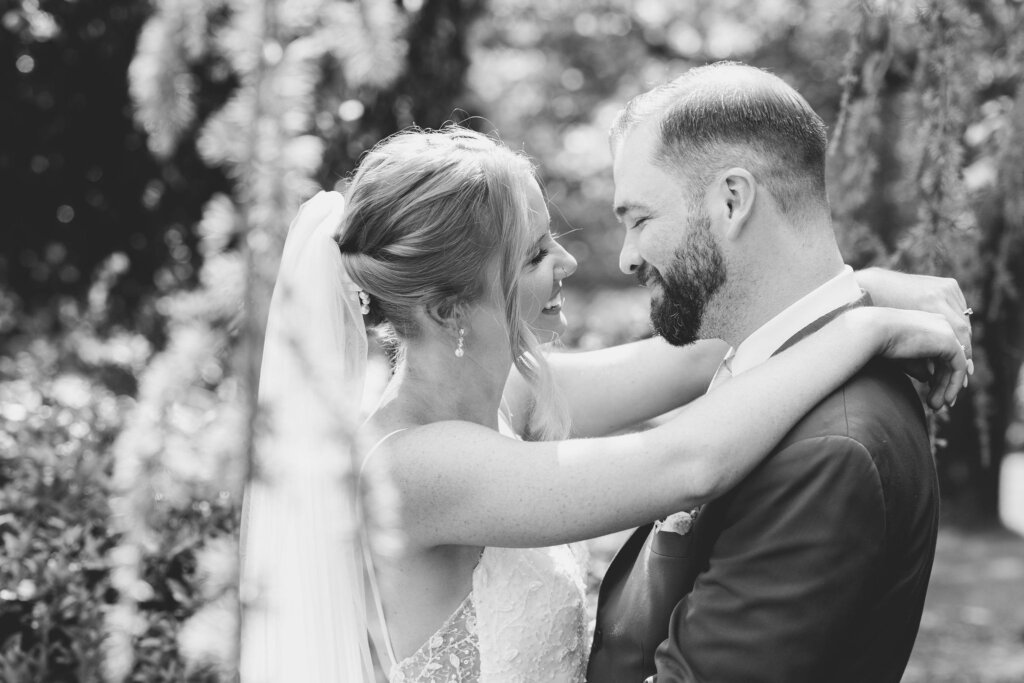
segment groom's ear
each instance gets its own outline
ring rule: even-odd
[[[727,170],[720,175],[715,187],[717,196],[715,202],[720,221],[723,228],[722,232],[724,237],[729,240],[734,240],[740,237],[750,218],[752,216],[757,193],[757,185],[751,173],[741,167],[735,167]]]

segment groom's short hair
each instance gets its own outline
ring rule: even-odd
[[[632,99],[618,115],[611,129],[611,143],[614,154],[619,143],[635,125],[652,117],[659,117],[661,144],[654,160],[669,170],[682,174],[695,196],[701,195],[715,174],[733,166],[745,167],[771,194],[782,211],[790,215],[802,213],[810,209],[827,211],[828,204],[825,180],[825,162],[827,139],[825,124],[800,94],[778,77],[764,70],[735,62],[720,62],[690,70],[681,76]]]

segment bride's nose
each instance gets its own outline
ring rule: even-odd
[[[576,259],[567,251],[561,247],[560,259],[554,270],[556,279],[561,280],[570,277],[576,270],[578,265]]]

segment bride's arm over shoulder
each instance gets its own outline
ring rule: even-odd
[[[579,540],[638,525],[712,499],[730,488],[755,466],[809,409],[848,379],[873,356],[936,358],[938,368],[929,402],[935,408],[954,399],[966,373],[966,360],[953,332],[941,316],[866,307],[847,312],[810,337],[689,404],[677,417],[648,432],[603,438],[531,443],[517,441],[475,424],[452,421],[432,424],[402,432],[389,440],[375,457],[373,466],[392,480],[398,492],[401,524],[410,541],[425,547],[440,545],[544,546]]]
[[[728,348],[725,343],[717,340],[702,340],[688,346],[673,347],[658,336],[639,341],[588,352],[554,352],[546,356],[556,384],[568,404],[574,436],[591,437],[610,434],[684,405],[703,394]],[[530,409],[530,391],[525,379],[513,368],[506,390],[506,397],[515,428],[522,434]]]
[[[974,312],[968,307],[965,296],[958,282],[952,278],[905,273],[876,267],[872,267],[854,272],[859,286],[869,294],[875,305],[901,309],[916,310],[939,314],[946,318],[964,348],[968,359],[972,358],[970,314]]]

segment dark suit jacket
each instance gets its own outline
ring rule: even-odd
[[[811,683],[882,683],[901,680],[918,629],[935,550],[939,501],[936,475],[920,402],[908,379],[891,363],[876,359],[809,413],[756,469],[729,493],[704,506],[689,535],[652,531],[651,524],[637,530],[616,556],[602,583],[588,679],[590,683],[638,683],[655,674],[658,683],[681,681]]]

